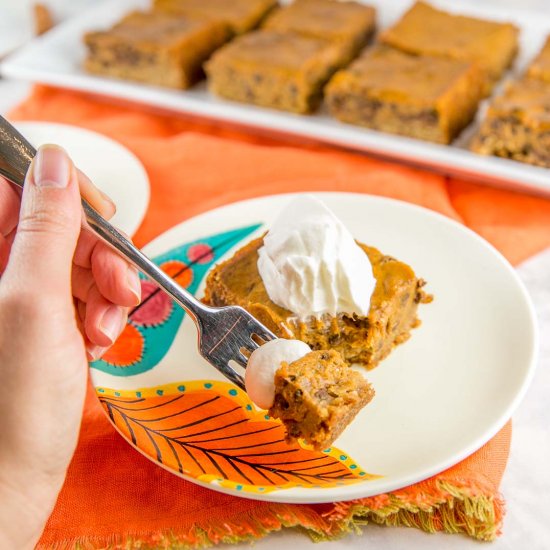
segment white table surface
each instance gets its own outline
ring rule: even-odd
[[[527,261],[518,268],[519,274],[526,285],[535,305],[540,323],[541,345],[539,362],[533,383],[524,400],[513,417],[513,433],[510,457],[501,486],[501,490],[507,503],[507,513],[504,520],[503,536],[486,547],[492,550],[550,550],[550,249]],[[479,549],[481,544],[461,535],[429,534],[410,528],[390,528],[371,525],[363,528],[361,535],[351,535],[339,541],[323,543],[320,548],[329,550],[358,550],[366,548],[383,548],[387,550],[458,550]],[[272,534],[254,544],[254,548],[261,550],[279,550],[284,546],[295,548],[310,548],[312,544],[304,534],[286,529],[281,532]],[[30,88],[28,84],[0,79],[0,113],[4,114],[14,105],[23,99]],[[550,17],[550,0],[459,0],[465,4],[479,2],[493,3],[503,9],[508,6],[535,10],[543,17]],[[59,17],[74,11],[76,0],[54,0],[53,4]],[[13,0],[0,0],[0,22]],[[226,547],[238,550],[250,548],[250,544],[239,544]],[[85,4],[91,0],[78,0],[78,4]],[[70,5],[68,13],[65,5]],[[19,0],[23,4],[29,3]]]

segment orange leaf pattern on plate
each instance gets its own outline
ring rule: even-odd
[[[205,482],[216,483],[239,491],[259,493],[290,487],[330,487],[380,477],[367,473],[344,452],[333,447],[322,452],[315,451],[306,445],[284,443],[285,432],[281,423],[256,410],[244,392],[229,383],[214,381],[191,381],[182,383],[133,391],[117,391],[101,388],[97,389],[100,400],[111,420],[122,434],[140,450],[154,460],[175,471]]]
[[[127,324],[124,330],[111,348],[103,355],[103,360],[108,362],[116,366],[123,366],[127,364],[131,364],[133,361],[142,359],[145,346],[145,341],[143,336],[134,325]]]

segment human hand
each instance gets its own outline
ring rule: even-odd
[[[41,147],[29,170],[20,203],[19,194],[0,177],[0,419],[0,548],[33,547],[54,504],[76,445],[86,390],[87,360],[97,359],[116,339],[125,325],[128,309],[140,301],[140,286],[137,271],[89,232],[81,232],[82,214],[79,190],[106,218],[114,215],[114,206],[74,166],[64,151],[54,145]]]

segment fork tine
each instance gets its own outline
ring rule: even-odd
[[[245,368],[247,367],[247,360],[238,355],[234,357],[233,356],[232,361],[233,361],[242,367]],[[239,354],[242,355],[242,354],[243,353]]]
[[[252,353],[247,347],[241,347],[239,350],[240,354],[244,357],[247,362],[248,362]]]
[[[231,367],[233,363],[245,369],[247,365],[249,354],[266,342],[277,337],[273,334],[248,312],[239,306],[225,306],[220,308],[205,307],[204,311],[200,311],[196,318],[199,331],[199,346],[201,354],[209,362],[224,376],[241,388],[245,389],[243,376]]]
[[[218,361],[215,357],[205,358],[212,365],[223,375],[236,385],[242,389],[245,390],[244,378],[233,369],[229,364]]]
[[[264,327],[263,326],[260,330],[254,331],[253,336],[256,336],[256,339],[252,338],[253,342],[259,346],[263,345],[267,342],[277,338],[278,337]],[[259,339],[262,342],[258,342]]]
[[[245,390],[244,378],[228,365],[227,364],[226,368],[220,371],[225,376],[232,382],[236,385],[243,390]]]
[[[252,353],[255,350],[259,348],[262,344],[260,344],[251,338],[250,337],[250,341],[247,344],[246,348],[248,352],[248,353]]]

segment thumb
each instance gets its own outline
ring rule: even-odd
[[[77,173],[75,167],[65,151],[60,146],[46,145],[39,149],[28,171],[22,197],[19,224],[3,281],[7,283],[14,283],[26,289],[39,288],[41,293],[53,294],[70,296],[70,287],[72,260],[80,231],[82,215]]]

